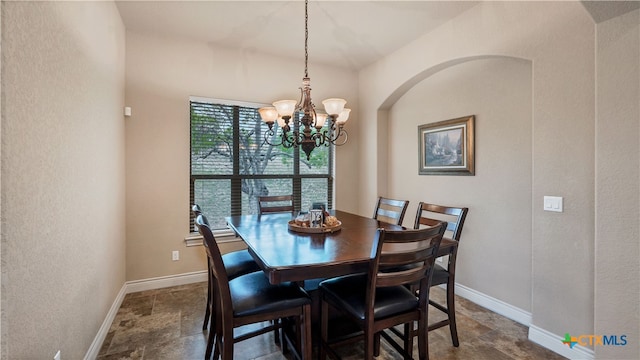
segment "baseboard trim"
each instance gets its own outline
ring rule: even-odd
[[[194,272],[146,279],[125,282],[116,297],[100,328],[88,350],[84,358],[86,360],[91,360],[96,359],[113,321],[123,301],[126,294],[136,292],[163,288],[168,287],[207,281],[207,270]]]
[[[91,360],[96,359],[100,351],[102,345],[108,333],[112,323],[121,305],[126,294],[126,282],[121,288],[116,297],[104,320],[86,354],[84,358],[86,360]]]
[[[578,360],[592,360],[596,357],[594,351],[580,345],[577,345],[572,348],[561,342],[564,337],[550,332],[533,325],[529,325],[528,339],[552,351],[569,359]]]
[[[532,315],[531,313],[509,304],[505,302],[482,293],[458,283],[455,284],[455,293],[460,296],[481,306],[494,312],[506,317],[523,325],[529,326],[532,320]]]
[[[174,275],[139,280],[129,281],[125,283],[126,289],[126,294],[130,293],[156,289],[174,286],[183,285],[199,282],[203,282],[207,281],[207,270],[199,271]]]

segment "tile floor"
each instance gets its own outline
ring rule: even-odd
[[[201,331],[206,299],[206,282],[186,285],[127,294],[115,318],[99,353],[98,360],[155,359],[203,359],[206,345],[206,331]],[[540,359],[551,360],[564,358],[527,340],[527,328],[506,318],[485,309],[465,299],[457,297],[457,317],[460,347],[452,347],[447,327],[429,333],[430,359],[516,360],[527,359]],[[270,333],[241,342],[235,349],[235,359],[246,359],[267,360],[286,359],[275,345]],[[345,360],[357,360],[363,357],[361,346],[347,346],[341,353]],[[383,340],[380,360],[401,358]],[[444,291],[439,288],[432,288],[432,298],[443,299]],[[436,309],[430,312],[430,322],[442,318]],[[413,354],[417,354],[417,345]]]

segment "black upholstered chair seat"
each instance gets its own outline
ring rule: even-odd
[[[229,279],[232,279],[239,276],[261,270],[260,268],[253,258],[247,250],[238,250],[240,251],[235,251],[222,255],[223,262]]]
[[[341,307],[344,311],[361,320],[365,320],[366,306],[367,274],[355,274],[331,279],[323,281],[319,286],[324,293],[326,297],[330,298],[334,304]],[[410,290],[403,286],[394,286],[392,287],[377,288],[375,294],[374,319],[381,319],[391,316],[414,310],[418,304],[418,300]]]
[[[311,300],[306,292],[294,283],[285,283],[278,285],[271,285],[263,272],[255,272],[249,274],[243,275],[229,281],[229,288],[233,305],[234,317],[240,317],[249,316],[264,313],[269,313],[300,306],[311,303]]]
[[[433,272],[432,282],[431,285],[433,286],[442,284],[446,284],[448,281],[449,275],[448,271],[441,266],[436,264],[434,267]]]

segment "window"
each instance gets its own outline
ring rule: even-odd
[[[225,216],[258,213],[257,197],[265,195],[276,195],[293,194],[295,209],[309,209],[314,202],[326,203],[331,210],[333,191],[333,146],[315,148],[308,161],[299,148],[288,148],[268,145],[264,140],[264,133],[267,129],[267,125],[263,123],[257,111],[260,105],[214,100],[192,99],[190,104],[191,140],[190,182],[190,204],[199,204],[214,229],[226,228]],[[189,229],[193,229],[193,217]]]

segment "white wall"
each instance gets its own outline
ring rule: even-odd
[[[389,112],[388,137],[390,145],[388,155],[388,192],[399,198],[411,200],[404,226],[412,226],[418,203],[422,201],[445,205],[466,207],[470,209],[463,231],[458,259],[459,263],[456,282],[475,289],[526,311],[531,312],[531,252],[532,122],[532,73],[531,62],[510,58],[490,58],[471,61],[446,68],[417,84],[395,102]],[[475,114],[476,128],[475,160],[478,170],[475,176],[462,176],[418,175],[418,162],[415,155],[419,152],[417,130],[419,125],[466,116]],[[489,267],[485,259],[495,259]]]
[[[528,60],[532,65],[532,107],[529,115],[532,121],[531,188],[523,191],[531,194],[531,300],[532,326],[560,335],[566,333],[591,334],[594,326],[593,308],[594,187],[595,75],[594,53],[595,25],[583,7],[577,2],[482,2],[457,18],[360,72],[360,118],[387,120],[388,110],[399,98],[416,84],[441,70],[476,57],[505,56]],[[361,144],[361,177],[372,180],[360,189],[360,213],[368,213],[378,195],[396,196],[395,189],[379,179],[389,173],[385,160],[384,141]],[[499,272],[500,268],[512,268],[512,263],[506,254],[492,254],[480,270],[461,257],[461,266],[468,271]],[[543,195],[563,196],[565,207],[563,213],[542,212]],[[468,274],[458,273],[473,290],[495,293],[501,284],[488,284]],[[380,133],[387,126],[361,128],[361,136],[374,139],[387,136]],[[488,150],[487,145],[499,139],[479,138],[478,151]],[[476,208],[471,210],[467,221],[471,221],[490,209]],[[412,192],[417,199],[426,190],[422,187],[404,189],[405,193]],[[518,295],[502,290],[500,295],[524,304]],[[480,246],[491,243],[487,237],[470,239]],[[471,195],[466,203],[480,204],[481,195]],[[485,163],[476,163],[478,176],[488,169]],[[483,187],[477,186],[467,190],[479,194],[487,190]],[[415,167],[417,155],[407,158],[408,166]],[[403,137],[415,142],[415,128]],[[486,131],[486,120],[478,123],[477,131]],[[509,216],[500,220],[502,224],[510,223],[514,218]],[[490,231],[501,232],[502,228],[496,227]],[[453,180],[470,183],[475,180]],[[526,227],[522,232],[528,237]]]
[[[614,358],[636,359],[640,357],[640,260],[640,169],[640,9],[597,25],[597,67],[596,170],[596,187],[595,292],[595,334],[627,336],[627,346],[596,347],[596,356],[603,359]]]
[[[135,280],[207,269],[202,247],[185,248],[183,240],[188,231],[190,205],[189,200],[189,96],[197,96],[260,103],[268,103],[283,98],[297,99],[304,70],[303,61],[289,61],[246,51],[217,48],[204,43],[181,39],[170,39],[127,31],[126,52],[126,104],[132,107],[133,115],[126,121],[127,201],[127,280]],[[309,69],[312,85],[312,95],[316,104],[327,97],[341,97],[348,100],[348,106],[353,109],[347,127],[351,135],[348,144],[337,148],[336,193],[335,207],[345,210],[353,210],[357,204],[357,192],[353,190],[352,181],[359,177],[352,164],[357,162],[357,132],[352,132],[359,122],[356,74],[346,70],[319,66],[310,61]],[[181,261],[171,261],[172,250],[181,250]]]
[[[122,113],[124,98],[124,27],[113,2],[6,2],[2,1],[2,172],[2,321],[3,359],[52,359],[59,349],[63,359],[80,359],[85,355],[125,279],[124,150],[124,125]]]

